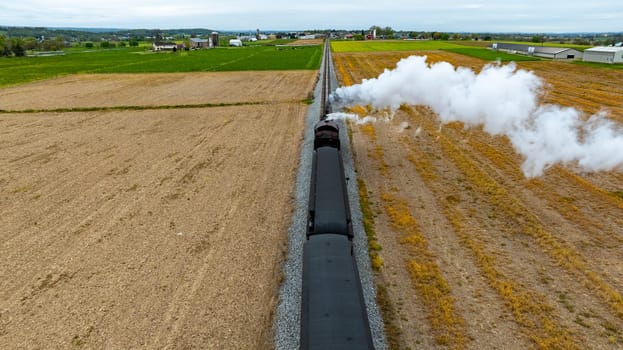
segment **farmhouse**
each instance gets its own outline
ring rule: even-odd
[[[155,41],[152,45],[152,50],[155,51],[176,51],[178,48],[177,44],[173,42],[162,42]]]
[[[619,63],[623,63],[623,47],[594,47],[584,51],[583,61],[589,62],[610,63],[608,64]]]
[[[583,52],[571,48],[557,47],[526,45],[518,44],[494,43],[491,47],[492,49],[506,51],[511,53],[515,53],[546,58],[553,59],[581,59],[583,55]]]
[[[191,44],[191,49],[210,48],[213,46],[212,42],[212,38],[206,39],[195,38],[191,38],[190,40]]]

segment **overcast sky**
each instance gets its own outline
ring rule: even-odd
[[[116,0],[0,0],[0,25],[14,26],[74,27],[174,29],[172,28],[204,28],[220,30],[272,30],[339,29],[365,29],[375,25],[383,27],[389,26],[397,30],[432,31],[488,32],[586,32],[623,31],[623,8],[621,0],[535,0],[459,1],[437,0],[361,0],[347,1],[325,0],[263,0],[152,0],[148,1]]]

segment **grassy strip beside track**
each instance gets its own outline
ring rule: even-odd
[[[383,261],[379,254],[381,247],[377,240],[374,221],[375,214],[372,208],[366,185],[363,179],[359,178],[357,180],[364,227],[368,241],[368,249],[372,267],[378,278],[378,271],[383,267]],[[382,314],[385,332],[390,349],[400,349],[400,338],[401,330],[397,324],[398,312],[392,303],[385,284],[376,282],[376,299]]]
[[[397,239],[401,246],[405,247],[411,256],[404,262],[411,278],[412,285],[422,302],[429,312],[428,317],[436,343],[452,349],[464,349],[468,339],[465,328],[465,321],[456,308],[456,301],[448,284],[436,260],[436,256],[431,250],[427,241],[420,229],[419,224],[412,214],[411,209],[405,199],[401,197],[395,188],[391,187],[390,189],[381,193],[380,197],[382,206],[391,226],[397,233]],[[373,146],[368,154],[370,158],[378,162],[378,172],[386,180],[391,182],[392,177],[388,170],[388,165],[385,160],[383,147],[376,143],[377,138],[375,129],[373,124],[366,124],[359,127],[362,133],[366,135]],[[397,342],[400,334],[393,329],[394,314],[389,310],[384,310],[384,320],[389,323],[389,332],[393,338],[390,342]],[[370,203],[362,203],[362,208]],[[381,294],[381,298],[386,295]]]
[[[156,73],[267,70],[319,69],[322,49],[319,45],[315,46],[289,48],[268,46],[232,48],[220,48],[205,50],[155,53],[144,49],[127,48],[123,49],[88,51],[77,52],[72,50],[62,56],[40,57],[25,57],[0,59],[0,86],[7,86],[32,81],[79,73]]]

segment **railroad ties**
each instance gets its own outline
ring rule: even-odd
[[[330,87],[330,54],[328,40],[326,41],[324,55],[323,87],[320,120],[314,128],[314,144],[306,242],[304,244],[301,315],[301,349],[374,349],[361,284],[353,251],[353,234],[343,161],[341,156],[338,124],[325,119],[331,107],[326,103]]]

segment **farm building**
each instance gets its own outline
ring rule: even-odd
[[[241,40],[239,39],[230,39],[229,42],[229,46],[241,47],[243,45]]]
[[[178,49],[178,45],[176,43],[172,42],[153,42],[152,46],[152,50],[155,51],[175,51]]]
[[[553,59],[581,59],[583,55],[582,52],[572,48],[556,47],[540,46],[516,44],[498,43],[494,43],[491,47],[492,49],[506,51],[511,53],[515,53],[546,58]]]
[[[191,38],[190,41],[191,45],[191,49],[211,48],[213,46],[212,43],[212,38],[206,39],[195,38]]]
[[[211,33],[212,47],[218,47],[220,45],[219,42],[219,32],[214,31],[214,32]]]
[[[591,62],[608,63],[623,63],[623,47],[593,47],[584,51],[583,61]]]

